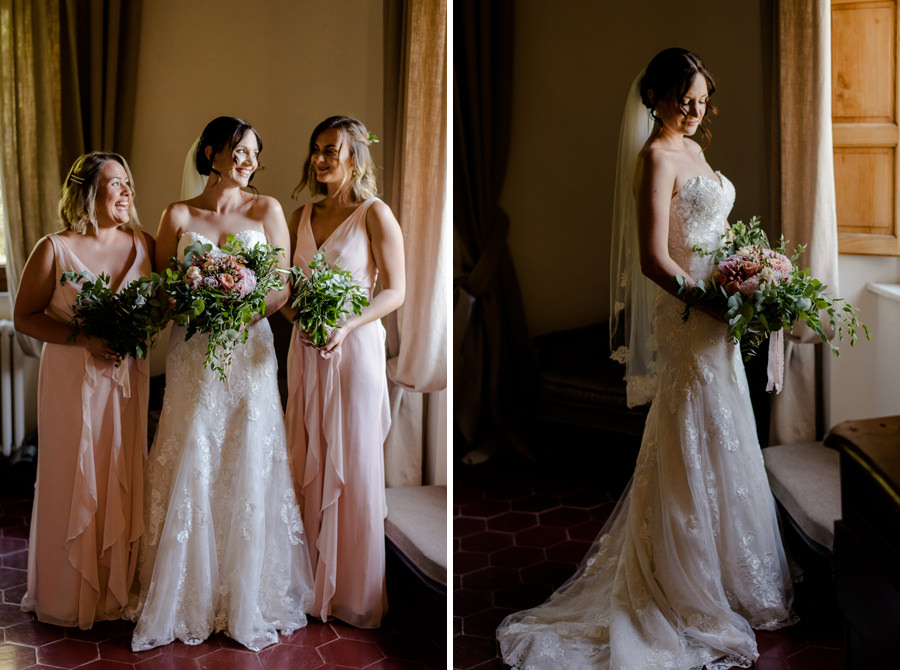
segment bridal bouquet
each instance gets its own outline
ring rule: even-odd
[[[110,347],[119,354],[117,368],[125,357],[146,358],[168,320],[169,303],[156,295],[163,281],[160,275],[152,273],[150,278],[142,277],[131,282],[118,293],[109,288],[110,278],[109,274],[102,274],[95,279],[86,271],[79,273],[67,271],[62,274],[61,283],[68,281],[81,286],[73,307],[74,319],[73,339],[80,334],[105,339]]]
[[[786,241],[782,237],[777,248],[770,248],[766,235],[759,227],[759,217],[753,217],[747,225],[738,220],[723,237],[725,244],[714,252],[697,245],[693,251],[712,256],[717,265],[709,282],[699,281],[693,289],[689,288],[683,277],[676,277],[680,294],[688,298],[682,318],[687,319],[692,308],[704,306],[722,310],[729,325],[729,336],[736,343],[740,343],[746,359],[755,354],[764,339],[772,333],[785,329],[790,332],[797,321],[802,320],[829,345],[836,356],[839,348],[831,342],[822,320],[823,314],[838,340],[842,341],[846,331],[853,346],[861,329],[869,340],[871,335],[869,328],[858,320],[858,310],[841,298],[834,298],[825,293],[827,286],[809,274],[809,270],[796,268],[795,262],[805,249],[802,245],[796,246],[790,259],[785,254]]]
[[[294,295],[291,305],[296,311],[293,321],[302,331],[306,332],[318,347],[324,346],[330,329],[339,328],[344,315],[352,311],[356,315],[361,314],[361,309],[369,304],[365,291],[353,282],[352,273],[326,264],[324,248],[315,254],[313,260],[308,265],[311,271],[309,278],[300,267],[291,267],[291,279]]]
[[[249,248],[230,234],[221,249],[215,249],[212,244],[198,241],[187,246],[184,251],[184,263],[172,257],[164,278],[164,287],[174,301],[173,320],[186,328],[186,341],[198,332],[209,334],[205,367],[215,370],[224,382],[236,346],[246,341],[248,333],[244,327],[252,321],[254,314],[264,315],[266,307],[266,297],[270,291],[283,288],[276,259],[282,250],[266,244],[257,244]]]

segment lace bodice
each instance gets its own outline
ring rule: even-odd
[[[672,199],[670,210],[669,255],[695,279],[707,279],[713,270],[710,258],[692,251],[696,244],[711,250],[721,246],[721,236],[726,231],[727,219],[736,198],[734,186],[725,176],[717,172],[720,181],[701,175],[686,182]]]
[[[177,256],[180,260],[184,260],[184,249],[191,244],[198,241],[211,244],[217,251],[220,245],[199,232],[188,230],[181,237],[178,242],[177,249]],[[267,239],[264,232],[253,229],[246,229],[235,234],[235,238],[246,246],[251,247],[257,244],[267,244]]]

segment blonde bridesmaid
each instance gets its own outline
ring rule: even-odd
[[[322,348],[316,347],[305,333],[294,327],[288,358],[287,435],[315,577],[315,602],[311,613],[324,621],[332,617],[361,628],[378,628],[387,607],[385,588],[384,522],[385,512],[383,445],[390,424],[383,329],[380,319],[401,306],[406,291],[402,234],[391,209],[375,195],[374,165],[369,152],[370,135],[362,123],[352,118],[337,116],[325,120],[313,130],[301,181],[293,195],[297,196],[307,187],[320,200],[295,210],[289,222],[293,264],[306,270],[316,251],[324,251],[327,262],[348,270],[372,301],[359,315],[349,315],[341,327],[331,332]],[[374,294],[378,278],[382,289]],[[290,308],[283,309],[286,316],[292,317]]]
[[[142,532],[142,469],[147,449],[148,361],[127,357],[117,369],[118,357],[103,339],[81,335],[72,340],[72,320],[78,285],[60,282],[64,271],[108,274],[115,290],[152,271],[153,238],[139,230],[130,168],[119,154],[94,152],[77,158],[63,185],[59,211],[64,230],[40,239],[24,267],[14,309],[15,329],[45,342],[40,363],[38,398],[38,470],[31,524],[26,593],[20,605],[44,623],[87,629],[96,621],[120,619],[135,571],[137,542]]]

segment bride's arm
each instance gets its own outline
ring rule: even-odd
[[[302,207],[297,209],[293,212],[287,225],[289,237],[289,245],[286,249],[288,267],[292,264],[296,246],[297,235],[302,209]],[[292,322],[297,311],[291,305],[290,288],[288,298],[280,311],[285,318]],[[285,280],[290,281],[290,275],[285,275]]]
[[[696,281],[669,255],[668,246],[670,209],[677,175],[674,167],[661,152],[650,150],[643,159],[639,176],[637,211],[641,268],[644,275],[669,293],[686,303],[692,294],[682,290],[675,277],[684,277],[684,284],[689,288],[696,287]],[[704,306],[696,307],[716,319],[723,319],[721,314]]]
[[[162,273],[169,267],[170,259],[176,256],[179,233],[183,227],[185,219],[188,215],[185,206],[179,203],[174,203],[166,208],[162,214],[156,237],[154,255],[154,267],[156,272]]]
[[[670,161],[658,151],[650,150],[644,158],[639,176],[637,211],[638,219],[638,233],[641,267],[643,274],[668,292],[676,296],[679,288],[674,278],[680,275],[693,285],[693,281],[685,270],[670,257],[668,249],[670,207],[676,181],[676,172]]]
[[[263,224],[268,244],[275,247],[279,247],[283,250],[278,259],[278,267],[286,272],[290,267],[291,242],[282,207],[276,199],[265,196],[260,196],[260,205],[264,207]],[[266,298],[266,305],[265,318],[280,310],[286,303],[290,295],[289,274],[282,273],[283,286],[281,290],[270,292]]]

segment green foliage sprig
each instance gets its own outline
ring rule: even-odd
[[[723,244],[718,249],[710,250],[697,244],[693,251],[712,257],[718,268],[709,282],[699,281],[692,288],[681,275],[677,277],[678,293],[687,302],[682,317],[686,321],[693,309],[702,308],[722,313],[729,326],[729,337],[736,343],[740,343],[745,360],[754,355],[770,333],[783,329],[791,332],[798,321],[802,321],[830,347],[834,355],[839,355],[839,349],[834,340],[842,342],[846,334],[852,347],[861,333],[871,340],[871,330],[859,320],[858,310],[845,300],[827,295],[827,285],[810,275],[809,269],[797,269],[795,262],[805,250],[805,245],[796,245],[789,260],[793,266],[787,278],[769,281],[762,280],[752,294],[745,295],[738,291],[730,292],[716,279],[721,268],[735,258],[746,258],[750,252],[769,249],[769,243],[764,231],[759,228],[759,217],[753,217],[748,224],[738,221],[722,236]],[[772,251],[785,255],[787,243],[782,235],[778,244]]]
[[[364,290],[353,282],[353,278],[351,273],[336,266],[329,266],[326,260],[323,246],[308,265],[312,272],[308,278],[303,269],[295,266],[291,268],[291,279],[294,295],[291,305],[296,311],[293,321],[302,331],[306,332],[317,346],[324,347],[330,329],[339,328],[345,315],[351,312],[360,316],[362,307],[367,306],[369,301]]]
[[[164,288],[173,299],[172,317],[176,323],[186,327],[185,340],[189,339],[198,333],[206,333],[209,337],[205,367],[216,371],[222,381],[226,379],[235,348],[246,341],[249,335],[245,327],[252,322],[254,314],[265,315],[267,293],[284,288],[277,257],[284,252],[281,248],[259,243],[249,248],[229,233],[226,243],[217,252],[211,243],[197,241],[184,248],[184,262],[172,257],[163,277]],[[230,279],[223,283],[223,275],[227,275]]]
[[[159,333],[169,320],[169,302],[157,294],[163,282],[162,277],[156,273],[132,281],[117,293],[109,287],[110,276],[104,273],[95,279],[87,270],[80,273],[68,271],[62,273],[61,284],[68,282],[81,285],[73,306],[74,326],[70,340],[74,340],[80,334],[103,339],[120,357],[116,363],[118,367],[127,355],[139,359],[146,358],[151,348],[155,345]]]

